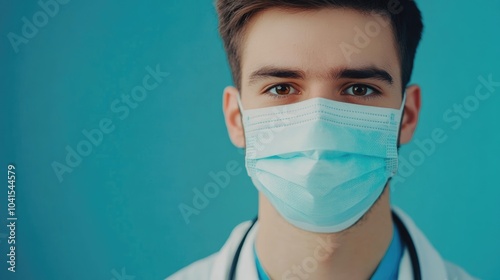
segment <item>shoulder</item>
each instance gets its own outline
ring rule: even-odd
[[[477,280],[477,279],[471,276],[465,271],[461,268],[452,263],[445,261],[445,266],[447,271],[448,279],[446,280]]]
[[[229,237],[222,248],[217,252],[205,258],[199,260],[183,268],[174,274],[164,280],[189,280],[193,279],[197,280],[220,279],[225,273],[229,265],[240,242],[242,237],[250,226],[252,221],[246,221],[236,226],[232,231]]]
[[[408,231],[415,246],[419,260],[423,279],[433,279],[456,280],[474,280],[477,279],[472,277],[461,268],[451,263],[444,260],[434,247],[409,216],[400,209],[396,207],[392,207],[394,211],[403,222]]]
[[[165,280],[201,280],[210,279],[210,275],[212,270],[213,264],[217,254],[213,254],[205,258],[199,260],[183,268],[174,274],[166,278]]]

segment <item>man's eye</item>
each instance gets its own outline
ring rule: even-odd
[[[356,84],[351,86],[344,91],[346,95],[363,96],[367,96],[373,94],[378,94],[379,92],[371,87],[366,85],[360,84]]]
[[[281,96],[293,94],[297,94],[298,92],[295,88],[289,85],[285,84],[281,84],[272,87],[267,90],[267,92],[271,93],[273,95],[277,95]]]

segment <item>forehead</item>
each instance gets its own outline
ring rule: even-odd
[[[396,81],[400,83],[400,65],[392,27],[388,18],[374,13],[364,13],[352,9],[330,8],[301,11],[272,8],[255,15],[247,25],[244,31],[241,49],[241,63],[242,87],[246,83],[251,72],[261,67],[269,65],[280,67],[288,67],[302,70],[311,76],[319,75],[333,68],[343,68],[374,66],[385,69],[394,77]]]

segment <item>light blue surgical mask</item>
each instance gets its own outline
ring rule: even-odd
[[[389,179],[396,174],[398,163],[398,141],[399,129],[405,98],[400,109],[383,108],[339,102],[322,98],[314,98],[293,104],[255,109],[244,110],[238,97],[239,104],[242,115],[246,141],[246,154],[245,161],[247,171],[257,189],[264,194],[273,206],[288,222],[297,227],[312,232],[330,233],[342,231],[354,224],[370,209],[382,192]]]

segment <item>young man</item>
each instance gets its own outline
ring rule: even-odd
[[[347,279],[473,279],[461,269],[444,261],[408,216],[398,209],[390,209],[389,182],[397,171],[398,147],[410,141],[416,127],[420,108],[420,87],[409,84],[415,54],[423,28],[420,12],[413,1],[337,0],[217,0],[220,27],[236,87],[227,87],[223,94],[223,109],[230,138],[235,146],[245,148],[247,171],[259,193],[258,221],[243,223],[235,228],[224,247],[218,252],[183,269],[168,279]]]

